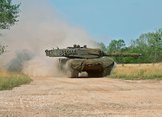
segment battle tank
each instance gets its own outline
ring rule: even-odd
[[[74,78],[78,77],[78,74],[82,72],[86,72],[88,73],[88,77],[104,77],[110,74],[115,64],[114,60],[111,58],[109,57],[113,56],[120,57],[118,56],[125,57],[129,56],[133,57],[137,57],[141,55],[137,54],[107,54],[100,49],[96,48],[87,48],[87,47],[85,44],[82,48],[80,45],[75,45],[72,47],[68,47],[64,49],[62,49],[56,48],[58,49],[45,50],[46,56],[53,57],[62,57],[60,58],[59,59],[59,63],[58,65],[59,69],[69,77]]]

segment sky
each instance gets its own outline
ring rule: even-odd
[[[97,41],[99,42],[108,43],[111,41],[109,40],[118,39],[122,39],[128,44],[133,40],[138,39],[139,35],[146,32],[155,31],[162,27],[162,0],[50,0],[51,4],[60,16],[69,23],[73,25],[74,26],[82,28],[92,37]]]

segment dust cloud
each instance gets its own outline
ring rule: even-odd
[[[46,49],[50,49],[58,47],[62,48],[64,47],[71,46],[74,44],[87,45],[90,47],[94,47],[96,46],[94,41],[92,41],[92,38],[88,35],[84,29],[70,25],[60,17],[54,8],[50,5],[50,1],[48,0],[21,0],[21,10],[19,20],[19,22],[9,30],[6,30],[2,32],[3,36],[0,36],[1,41],[6,43],[5,44],[9,47],[7,47],[7,52],[4,54],[0,56],[0,65],[1,69],[2,67],[10,71],[18,71],[22,72],[31,76],[54,76],[58,75],[57,65],[57,61],[56,58],[50,58],[45,56],[45,54],[44,50]]]

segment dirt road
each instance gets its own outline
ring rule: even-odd
[[[76,79],[62,78],[34,78],[34,81],[30,84],[15,88],[9,91],[0,91],[0,117],[162,117],[162,81],[131,81],[117,80],[106,78],[89,78],[91,79],[83,78]]]

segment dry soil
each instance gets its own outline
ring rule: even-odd
[[[105,78],[82,78],[72,79],[63,77],[59,77],[55,78],[54,77],[42,78],[36,77],[38,78],[34,78],[33,82],[27,85],[24,85],[20,87],[17,87],[12,90],[0,91],[0,117],[162,117],[162,81],[158,81],[154,80],[150,81],[149,80],[141,81],[129,81],[113,79]]]

